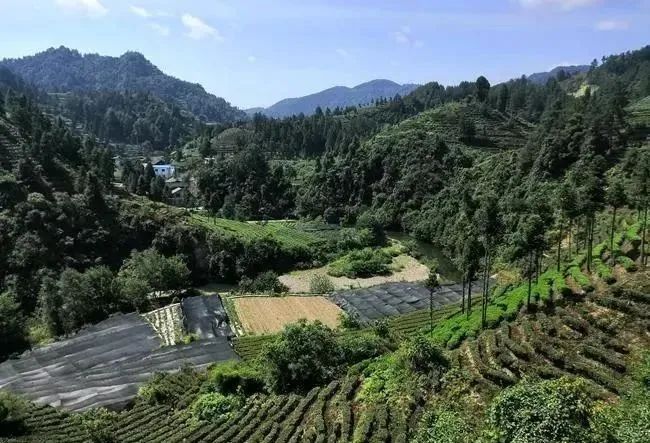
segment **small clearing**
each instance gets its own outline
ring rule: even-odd
[[[339,317],[343,310],[322,296],[300,296],[270,297],[266,296],[258,297],[246,296],[233,299],[235,309],[242,327],[247,334],[266,334],[279,332],[288,324],[293,323],[301,319],[312,321],[318,320],[330,327],[335,328],[339,326]]]
[[[325,275],[331,280],[336,290],[360,288],[370,287],[384,283],[393,282],[413,282],[426,280],[429,271],[427,267],[414,258],[405,254],[394,257],[391,267],[396,270],[389,275],[377,276],[366,278],[333,277],[328,275],[328,265],[318,268],[295,271],[280,276],[279,280],[289,288],[289,292],[294,293],[309,293],[311,279],[316,275]]]

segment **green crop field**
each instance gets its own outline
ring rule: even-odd
[[[190,215],[190,223],[194,225],[218,232],[226,232],[242,238],[253,240],[258,240],[266,238],[271,238],[288,247],[311,247],[321,245],[325,240],[315,233],[303,231],[295,227],[295,223],[290,221],[251,222],[247,222],[211,217],[206,215],[194,213]]]

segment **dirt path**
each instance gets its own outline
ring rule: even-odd
[[[335,277],[327,276],[328,266],[306,270],[296,271],[279,276],[279,280],[289,288],[289,292],[294,293],[310,293],[310,282],[314,275],[326,275],[332,282],[336,290],[368,287],[389,282],[406,282],[421,281],[426,279],[429,271],[427,267],[410,256],[404,254],[396,257],[393,260],[392,266],[400,270],[385,276],[376,276],[368,278],[361,278]]]

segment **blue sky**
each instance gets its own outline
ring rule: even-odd
[[[0,0],[0,58],[28,55],[55,46],[63,45],[83,51],[117,56],[128,50],[140,51],[165,72],[186,80],[200,83],[208,90],[240,107],[267,106],[282,98],[300,96],[335,85],[351,86],[376,78],[388,78],[402,83],[436,81],[449,85],[484,74],[493,84],[523,74],[547,70],[559,64],[589,63],[593,58],[637,48],[650,43],[650,0],[394,0],[175,0]]]

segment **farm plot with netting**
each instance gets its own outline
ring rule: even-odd
[[[184,325],[187,333],[193,334],[198,337],[204,339],[218,337],[228,337],[233,334],[228,321],[228,317],[219,295],[212,296],[200,296],[184,298],[181,302],[182,310],[184,317]]]
[[[213,362],[238,358],[224,337],[196,341],[186,345],[162,346],[161,340],[150,324],[136,313],[114,316],[102,322],[82,330],[70,338],[25,353],[18,359],[0,363],[0,388],[18,393],[40,404],[47,404],[73,410],[83,410],[98,406],[117,408],[129,403],[137,392],[139,386],[150,378],[153,373],[175,371],[185,365],[203,367]]]
[[[415,283],[398,282],[378,285],[368,288],[335,292],[329,297],[347,313],[356,318],[362,323],[367,324],[383,318],[397,316],[429,308],[429,291],[424,285]],[[462,297],[462,287],[458,284],[442,285],[435,290],[433,297],[433,308],[437,309],[460,302]],[[477,288],[476,284],[473,289]]]
[[[143,317],[150,323],[165,345],[169,346],[177,343],[182,339],[183,331],[183,326],[181,306],[179,303],[166,306],[144,314]]]

